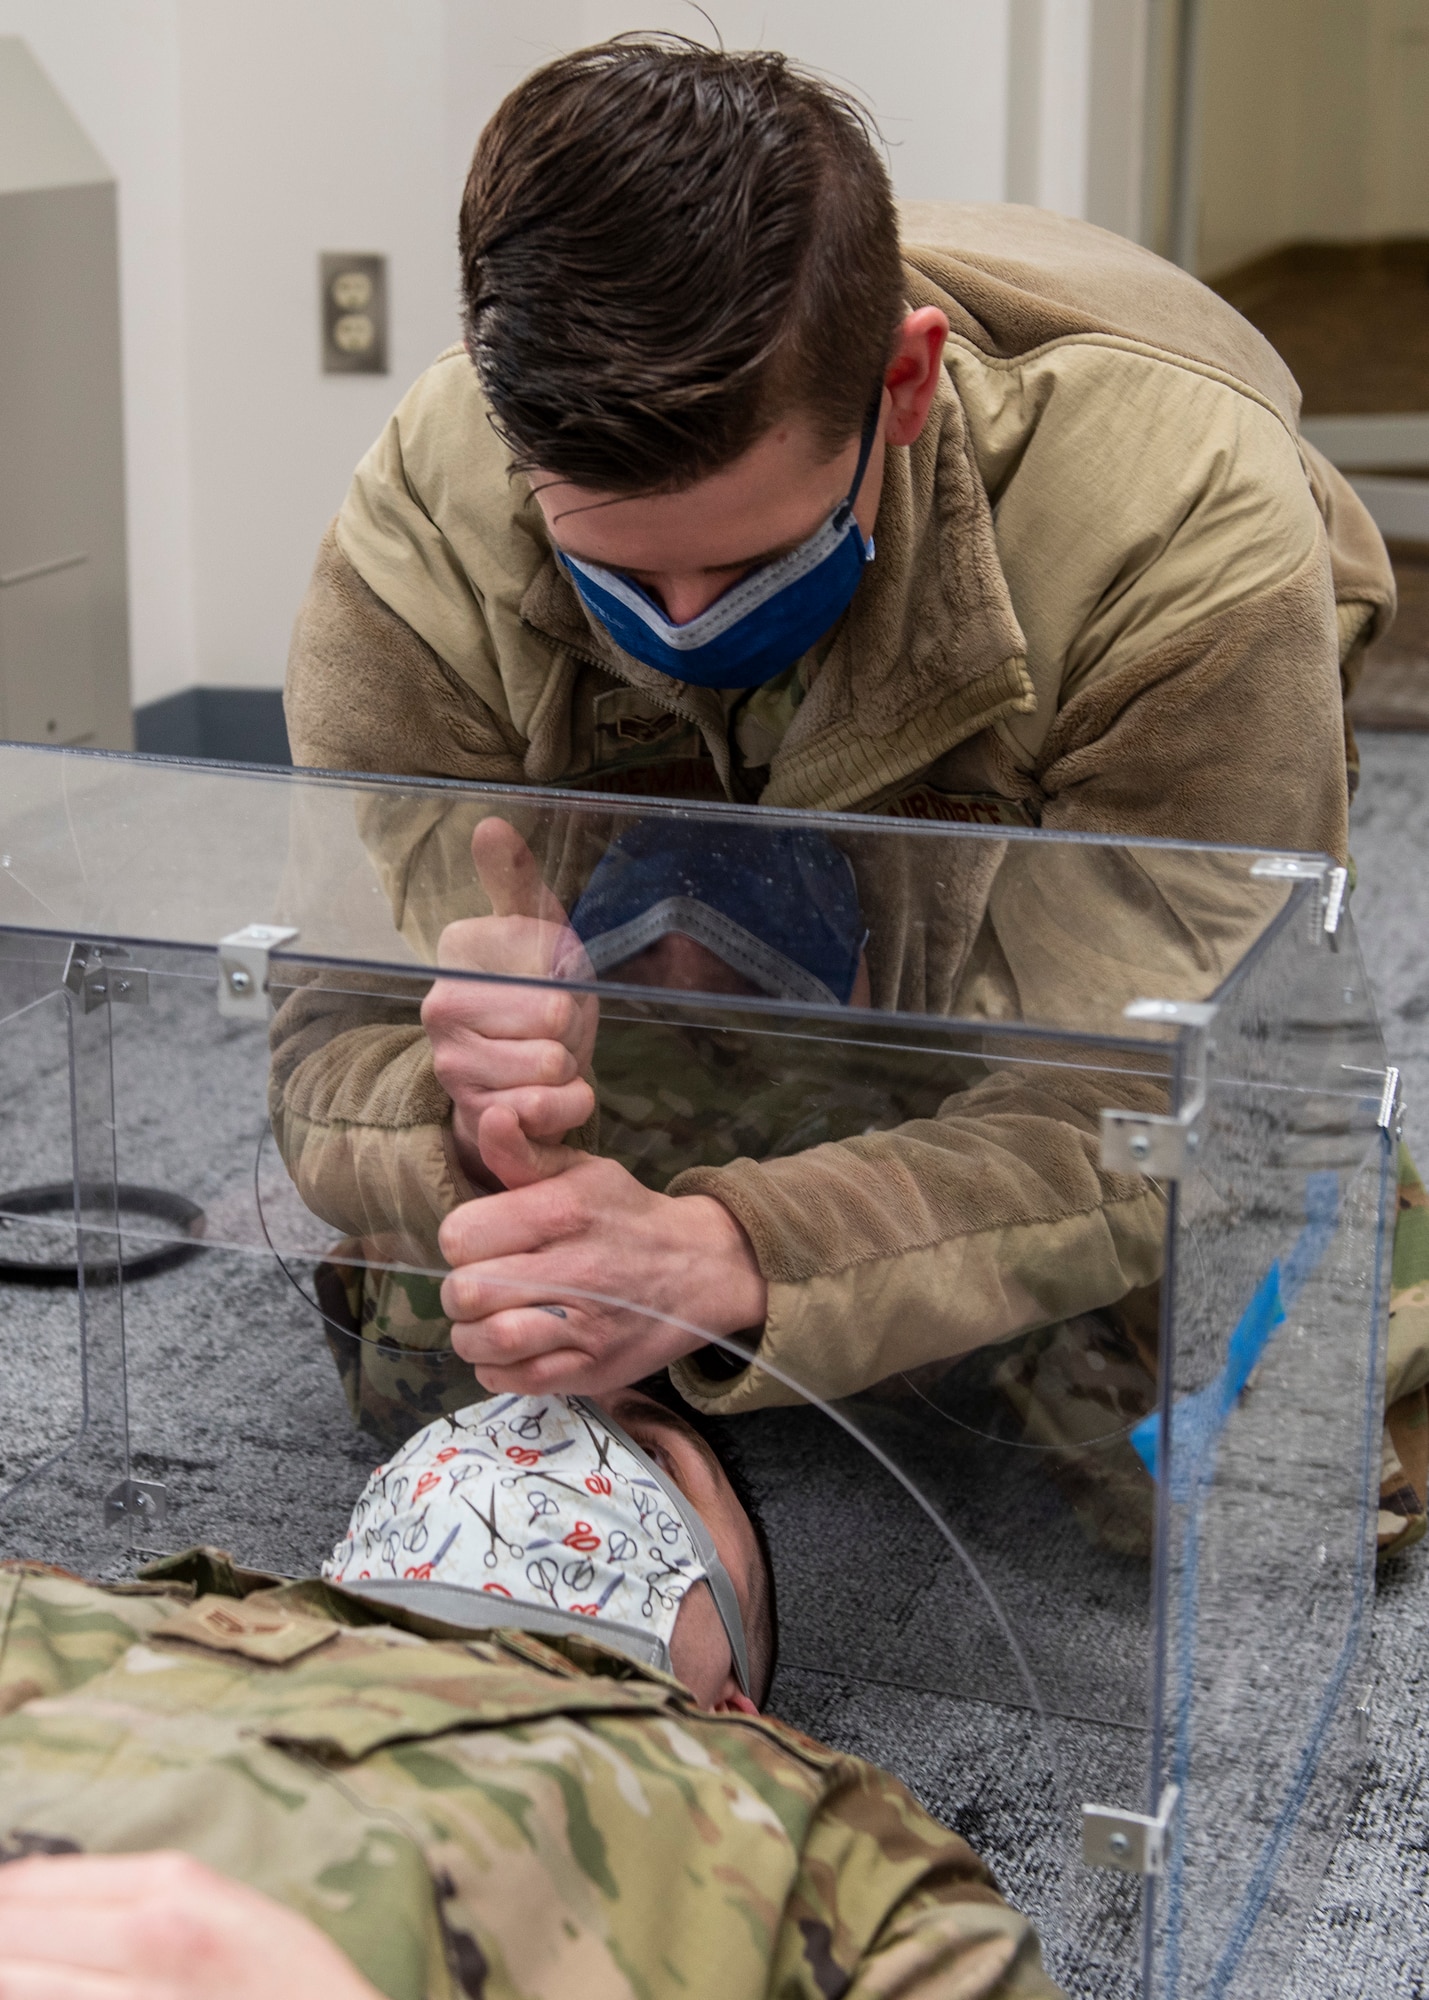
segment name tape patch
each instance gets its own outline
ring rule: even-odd
[[[214,1650],[235,1653],[266,1664],[285,1664],[326,1644],[340,1629],[335,1623],[275,1606],[264,1606],[261,1593],[242,1601],[215,1595],[205,1596],[164,1623],[151,1637],[189,1641]]]

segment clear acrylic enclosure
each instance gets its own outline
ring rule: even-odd
[[[803,813],[251,770],[12,747],[0,748],[0,1550],[113,1578],[198,1541],[283,1574],[316,1570],[382,1450],[482,1394],[441,1313],[443,1214],[500,1187],[453,1124],[424,1020],[461,1017],[543,997],[578,1033],[596,1104],[570,1141],[651,1190],[721,1194],[748,1231],[770,1285],[767,1328],[713,1336],[693,1309],[581,1282],[555,1244],[502,1269],[512,1305],[686,1328],[677,1382],[730,1414],[721,1438],[762,1505],[780,1585],[782,1656],[772,1707],[812,1733],[890,1764],[981,1851],[1041,1931],[1053,1974],[1076,1995],[1268,1995],[1278,1990],[1361,1770],[1395,1100],[1338,871],[1322,858],[1072,837],[976,823]]]

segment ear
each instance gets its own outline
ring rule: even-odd
[[[724,1714],[735,1713],[758,1717],[760,1712],[756,1704],[740,1690],[732,1673],[720,1697],[713,1706],[714,1712]]]
[[[885,376],[885,389],[890,399],[885,434],[888,445],[907,446],[916,440],[926,421],[938,386],[943,350],[950,330],[947,316],[938,308],[923,307],[906,316],[899,330],[894,355]]]

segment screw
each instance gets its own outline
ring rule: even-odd
[[[1117,1831],[1109,1835],[1107,1844],[1109,1852],[1121,1859],[1125,1858],[1131,1854],[1131,1842],[1129,1837],[1125,1832]]]
[[[114,989],[116,997],[121,997],[128,994],[131,989],[129,980],[120,978],[116,980]]]
[[[1152,1149],[1150,1137],[1144,1133],[1138,1133],[1129,1138],[1127,1150],[1131,1158],[1138,1161],[1143,1161],[1149,1158]]]
[[[250,974],[239,966],[228,969],[228,983],[231,991],[237,995],[246,995],[252,988],[252,980]]]

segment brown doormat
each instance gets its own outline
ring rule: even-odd
[[[1429,730],[1429,543],[1393,542],[1389,544],[1399,595],[1398,614],[1387,636],[1368,650],[1361,678],[1347,711],[1358,730]]]
[[[1429,410],[1429,237],[1358,243],[1293,243],[1209,280],[1210,284],[1265,335],[1289,366],[1301,388],[1305,416]]]

